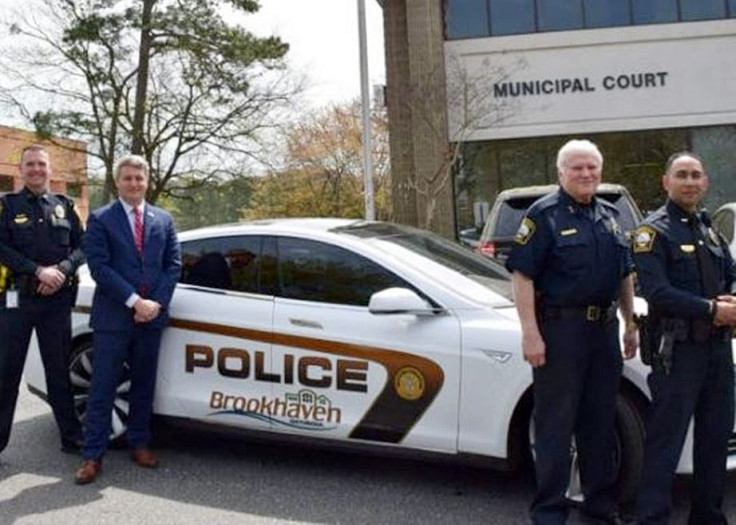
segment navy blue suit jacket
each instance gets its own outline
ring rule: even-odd
[[[141,257],[136,250],[132,231],[123,206],[119,200],[91,212],[83,250],[86,255],[91,274],[96,283],[89,326],[96,330],[131,330],[134,325],[134,310],[126,306],[127,299],[135,292],[139,293],[145,287],[146,297],[161,304],[162,310],[158,317],[145,326],[159,330],[168,322],[168,307],[181,271],[181,253],[171,215],[162,209],[146,204],[144,220],[144,249]]]

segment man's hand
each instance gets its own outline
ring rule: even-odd
[[[633,358],[636,354],[636,352],[639,347],[639,336],[638,327],[634,321],[628,321],[625,330],[623,337],[623,357],[627,360]]]
[[[522,344],[524,359],[534,368],[543,367],[546,362],[546,346],[543,340],[539,334],[529,335],[525,334],[522,338]]]
[[[715,313],[713,320],[713,323],[717,326],[736,326],[736,297],[732,295],[725,295],[721,296],[718,296],[714,303]]]
[[[57,292],[63,285],[66,281],[66,274],[56,267],[47,267],[39,266],[35,274],[39,282],[37,289],[38,293],[45,296],[51,295]]]
[[[159,314],[161,310],[161,305],[155,301],[141,298],[137,300],[134,306],[134,321],[137,323],[146,323],[154,320]]]

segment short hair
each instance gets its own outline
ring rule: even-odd
[[[683,157],[690,157],[696,160],[700,163],[704,171],[705,169],[705,164],[700,156],[688,150],[683,150],[672,154],[667,160],[665,166],[665,174],[668,174],[674,162]]]
[[[586,139],[573,139],[563,145],[558,152],[556,165],[559,171],[565,166],[569,157],[575,154],[589,154],[595,157],[602,168],[603,164],[603,157],[596,144]]]
[[[21,161],[26,152],[30,151],[41,152],[45,153],[48,157],[50,155],[44,146],[39,144],[32,144],[23,148],[21,152]]]
[[[144,173],[147,179],[149,178],[149,165],[145,158],[139,155],[127,155],[120,158],[115,165],[114,170],[114,179],[118,180],[120,176],[122,168],[127,166],[143,170]]]

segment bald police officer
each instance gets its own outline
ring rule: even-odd
[[[75,296],[75,272],[85,259],[81,249],[83,229],[72,200],[62,195],[48,193],[47,185],[51,170],[49,155],[42,146],[34,145],[23,149],[19,168],[25,186],[20,192],[0,197],[0,263],[9,270],[0,308],[0,452],[4,449],[9,439],[21,376],[32,332],[35,327],[45,371],[48,398],[61,435],[62,450],[69,453],[78,450],[81,440],[81,429],[75,413],[68,369],[71,341],[71,310]]]
[[[637,500],[637,516],[640,524],[666,524],[670,522],[673,479],[690,422],[694,416],[694,430],[692,506],[689,518],[689,525],[728,523],[721,509],[725,486],[727,445],[734,423],[734,385],[730,327],[736,323],[736,299],[731,295],[736,285],[736,271],[727,246],[714,229],[708,216],[698,207],[708,187],[708,178],[701,160],[691,152],[679,152],[669,158],[662,182],[668,198],[664,206],[649,215],[637,230],[634,240],[634,256],[641,291],[648,303],[650,325],[654,335],[652,369],[648,379],[652,400],[647,426],[644,470]]]
[[[531,206],[516,236],[516,243],[506,264],[512,275],[515,299],[522,327],[523,356],[533,368],[535,413],[537,493],[531,508],[532,522],[536,524],[564,524],[569,512],[565,494],[570,481],[570,444],[574,433],[578,449],[585,501],[583,505],[584,518],[591,523],[613,524],[624,523],[617,513],[613,488],[615,475],[613,462],[615,405],[623,365],[616,312],[619,307],[625,321],[624,354],[628,359],[636,353],[638,336],[633,319],[632,261],[627,240],[616,219],[619,212],[614,206],[594,196],[601,179],[603,158],[596,145],[586,140],[572,140],[558,151],[557,165],[560,187],[558,191],[540,199]]]

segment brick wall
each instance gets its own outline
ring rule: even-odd
[[[89,191],[86,166],[87,161],[86,146],[84,142],[67,139],[55,138],[45,141],[39,140],[34,133],[10,127],[0,126],[0,192],[15,191],[20,190],[23,186],[18,169],[21,153],[24,147],[33,144],[42,144],[49,153],[52,171],[49,182],[50,190],[55,193],[62,193],[74,198],[82,218],[86,221],[89,210]]]

